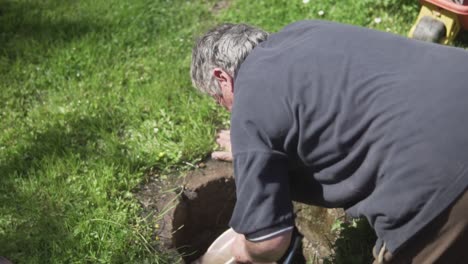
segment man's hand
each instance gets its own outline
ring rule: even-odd
[[[217,160],[228,161],[232,161],[233,159],[232,153],[231,150],[230,131],[228,130],[222,130],[218,133],[216,141],[223,150],[224,151],[216,151],[212,153],[211,158]]]
[[[246,247],[246,240],[243,234],[236,234],[236,237],[234,242],[231,247],[231,252],[235,259],[236,263],[253,263],[253,261],[249,253],[247,252]]]
[[[245,236],[242,234],[237,234],[234,243],[232,244],[231,251],[232,254],[237,263],[273,263],[282,257],[286,252],[290,244],[292,235],[292,231],[287,231],[283,233],[270,239],[259,242],[251,242],[245,239]]]

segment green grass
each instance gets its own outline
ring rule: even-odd
[[[414,1],[394,0],[375,1],[367,0],[344,1],[318,0],[305,4],[301,1],[231,1],[228,8],[215,13],[211,10],[217,1],[113,0],[72,0],[14,1],[0,0],[0,254],[18,263],[164,263],[173,261],[166,253],[158,251],[150,241],[151,229],[140,216],[140,208],[133,194],[150,168],[166,175],[170,171],[188,169],[188,165],[206,157],[212,149],[216,129],[226,125],[227,115],[212,102],[193,90],[188,76],[191,46],[196,35],[221,21],[246,22],[274,31],[297,19],[318,18],[360,25],[406,35],[417,14],[417,5]],[[381,23],[376,23],[376,18],[381,18]]]
[[[162,262],[167,258],[161,253],[155,253],[147,241],[150,233],[139,217],[140,208],[132,193],[150,167],[164,171],[184,168],[184,162],[192,163],[205,156],[213,147],[212,139],[223,113],[215,109],[215,105],[193,91],[188,77],[189,57],[194,31],[210,17],[208,2],[192,3],[184,1],[123,1],[0,1],[0,91],[0,217],[0,254],[18,263],[119,263]]]
[[[375,28],[404,34],[410,27],[417,14],[417,2],[409,0],[364,0],[354,1],[350,0],[340,1],[327,0],[315,1],[312,0],[305,4],[302,0],[295,1],[265,0],[255,1],[241,0],[235,2],[231,8],[225,13],[225,17],[230,20],[239,22],[246,21],[250,23],[259,25],[268,30],[275,31],[287,24],[302,19],[323,19],[352,24]],[[375,22],[375,18],[382,18],[380,23]]]

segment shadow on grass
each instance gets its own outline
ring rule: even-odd
[[[84,36],[92,32],[101,32],[105,26],[102,21],[97,20],[96,18],[86,19],[86,14],[79,15],[68,12],[74,15],[57,12],[53,12],[53,16],[51,11],[69,8],[74,3],[69,1],[16,1],[0,0],[0,60],[6,61],[11,63],[19,59],[23,59],[35,63],[39,62],[42,58],[56,48],[58,48],[65,43]]]
[[[77,241],[72,232],[74,226],[66,226],[75,223],[74,215],[78,215],[81,208],[77,208],[74,206],[85,207],[84,201],[78,201],[86,197],[86,193],[79,195],[68,194],[66,188],[66,181],[69,176],[66,169],[52,170],[52,173],[62,173],[62,175],[48,175],[51,164],[43,161],[65,160],[73,158],[85,161],[99,158],[108,159],[110,163],[121,164],[129,163],[125,156],[118,151],[114,153],[106,153],[107,157],[95,147],[103,135],[99,131],[113,129],[115,122],[120,123],[118,114],[114,113],[101,115],[95,118],[75,116],[70,117],[67,130],[61,123],[54,123],[46,130],[40,133],[15,154],[10,155],[5,162],[0,163],[0,254],[9,258],[14,261],[35,258],[38,263],[51,263],[52,254],[59,254],[70,255]],[[54,190],[63,188],[62,193],[56,194]],[[38,179],[38,175],[45,177],[45,179]],[[66,162],[61,165],[66,167]],[[86,184],[86,179],[82,180]]]
[[[7,219],[14,221],[8,225],[3,225],[4,230],[0,229],[0,254],[7,257],[15,263],[21,263],[21,260],[30,260],[37,263],[51,263],[52,252],[57,252],[56,248],[63,246],[63,250],[69,250],[72,239],[72,235],[64,223],[60,207],[60,202],[47,198],[42,195],[37,197],[28,195],[23,195],[21,191],[13,190],[10,193],[0,200],[2,204],[3,217],[9,216],[13,213],[12,219]]]
[[[78,156],[81,160],[86,160],[92,157],[97,157],[101,154],[96,147],[102,136],[101,130],[110,133],[121,128],[115,124],[124,124],[124,115],[116,112],[102,110],[101,114],[95,117],[83,116],[77,115],[66,117],[64,122],[55,122],[44,131],[38,132],[30,142],[26,142],[24,147],[8,160],[7,162],[0,164],[0,172],[5,176],[12,175],[23,176],[27,176],[30,171],[36,171],[43,167],[42,160],[49,156],[55,156],[59,158],[65,158],[71,155]],[[123,154],[113,153],[110,157],[115,161],[127,160]],[[5,177],[1,177],[0,182],[1,184]],[[31,133],[37,133],[32,130]]]

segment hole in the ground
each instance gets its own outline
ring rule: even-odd
[[[145,186],[139,196],[142,204],[148,212],[156,211],[157,228],[156,232],[157,244],[169,250],[177,249],[180,254],[185,255],[184,262],[190,263],[204,254],[209,246],[220,234],[226,230],[235,204],[235,186],[231,163],[208,161],[202,169],[192,171],[175,181],[164,183],[156,181]],[[343,210],[326,209],[295,203],[296,225],[304,237],[303,253],[306,259],[322,259],[329,256],[331,243],[335,242],[336,232],[331,230],[337,218],[345,221]],[[183,194],[180,198],[180,186],[184,186]],[[360,245],[355,239],[351,239],[352,243]],[[303,263],[298,260],[293,263]]]
[[[228,228],[228,224],[236,201],[235,186],[233,178],[220,178],[212,180],[204,184],[193,190],[186,190],[183,194],[182,200],[175,209],[173,223],[173,227],[176,231],[173,236],[173,243],[179,252],[184,255],[184,259],[186,263],[190,263],[201,256],[215,239]]]

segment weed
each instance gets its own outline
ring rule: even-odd
[[[324,264],[351,264],[372,263],[373,258],[371,249],[375,243],[376,237],[374,232],[368,223],[366,219],[353,219],[350,221],[337,220],[334,224],[332,228],[339,233],[338,239],[330,244],[333,254],[324,260]]]

